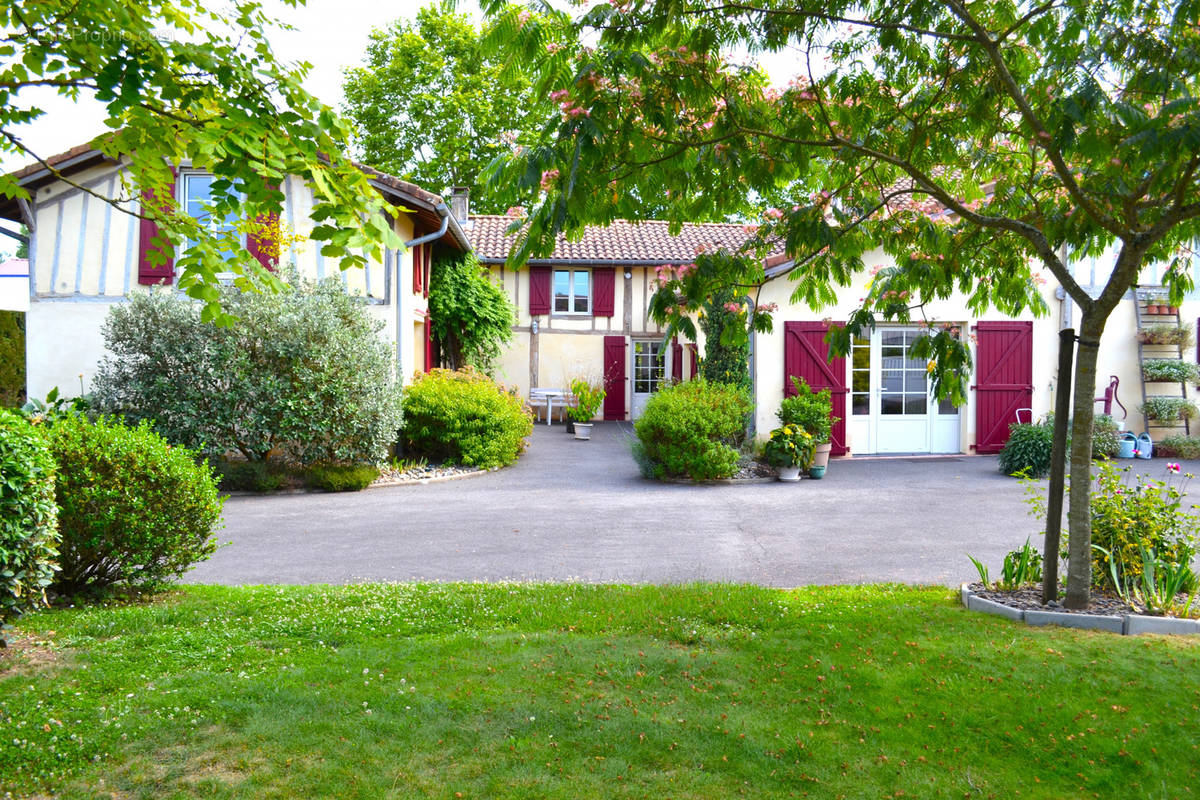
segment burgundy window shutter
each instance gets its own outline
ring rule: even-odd
[[[152,263],[150,253],[159,250],[154,241],[159,235],[159,228],[154,221],[143,216],[139,224],[138,275],[138,283],[142,285],[171,284],[174,276],[174,253],[164,239],[160,240],[166,248],[166,259],[160,263]],[[154,191],[142,191],[142,207],[153,206],[155,202]],[[175,192],[175,170],[172,169],[173,180],[167,188],[172,196]]]
[[[551,307],[551,268],[547,266],[530,266],[529,271],[530,284],[529,289],[529,312],[531,316],[549,315]]]
[[[612,317],[614,313],[615,277],[615,268],[609,267],[592,269],[593,283],[593,300],[592,307],[594,316]]]
[[[976,330],[977,349],[975,374],[976,406],[976,453],[999,453],[1008,439],[1010,423],[1017,422],[1017,410],[1032,407],[1032,383],[1033,323],[1029,321],[994,321],[977,323]]]
[[[626,397],[626,340],[624,336],[605,336],[603,341],[604,367],[603,367],[605,395],[603,406],[603,419],[608,420],[624,420],[626,415],[625,401]]]
[[[422,293],[423,289],[422,282],[424,258],[424,245],[418,244],[412,249],[412,293],[418,295]]]
[[[829,348],[825,340],[830,325],[823,322],[785,322],[784,374],[784,397],[791,397],[795,392],[791,377],[803,378],[812,390],[817,391],[828,387],[831,391],[832,415],[840,418],[833,426],[831,433],[831,455],[844,455],[848,450],[846,445],[847,387],[845,357],[829,359]],[[841,326],[845,323],[832,323]]]
[[[671,347],[672,375],[672,380],[677,383],[683,381],[683,346],[679,343],[677,338],[674,338]]]
[[[689,352],[690,369],[689,376],[689,380],[693,380],[698,377],[698,346],[694,343],[690,343],[686,345]]]
[[[247,235],[247,249],[253,257],[257,259],[264,268],[274,271],[276,265],[283,255],[280,241],[279,213],[271,213],[264,215],[260,215],[256,220],[264,234],[263,238],[252,232]],[[267,182],[268,189],[273,191],[278,189],[278,185]]]
[[[431,243],[424,248],[425,261],[422,278],[422,293],[424,298],[428,298],[429,294],[432,274],[433,254],[433,244]]]

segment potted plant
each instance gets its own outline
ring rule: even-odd
[[[589,440],[592,429],[591,421],[595,416],[604,400],[607,393],[599,382],[593,383],[583,379],[576,379],[571,382],[570,389],[576,400],[575,405],[569,409],[569,414],[574,423],[574,439]]]
[[[1159,397],[1147,398],[1141,409],[1149,418],[1165,422],[1175,421],[1180,419],[1189,420],[1197,416],[1197,407],[1192,401],[1185,398]]]
[[[779,468],[779,481],[794,482],[800,480],[800,471],[811,464],[816,446],[813,437],[798,424],[786,424],[772,431],[763,451],[765,460],[770,464]]]
[[[1138,334],[1139,339],[1143,344],[1160,345],[1177,345],[1183,347],[1188,347],[1193,343],[1191,326],[1177,325],[1153,325],[1142,329]]]
[[[1197,364],[1177,359],[1145,359],[1142,364],[1143,379],[1148,382],[1163,382],[1196,383],[1200,378],[1200,368]]]
[[[799,425],[811,436],[816,446],[812,463],[809,468],[810,477],[819,478],[823,476],[827,467],[831,446],[831,433],[833,424],[840,419],[832,415],[831,391],[827,388],[815,393],[802,378],[792,377],[795,395],[784,399],[777,415],[783,425]]]

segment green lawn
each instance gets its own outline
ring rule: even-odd
[[[188,588],[141,606],[57,610],[24,619],[21,634],[53,643],[58,663],[11,665],[0,676],[0,795],[142,798],[670,797],[1184,798],[1200,788],[1200,643],[1178,639],[1122,637],[1024,626],[964,612],[945,588],[842,587],[781,591],[742,586],[370,585],[346,587]]]

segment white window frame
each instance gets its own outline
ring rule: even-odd
[[[184,213],[188,213],[189,203],[188,185],[190,179],[200,177],[213,178],[212,174],[201,169],[180,169],[176,177],[176,188],[177,202],[180,208]],[[230,285],[237,276],[233,271],[226,271],[215,274],[218,281],[225,285]],[[190,240],[185,239],[179,251],[180,256],[185,255],[192,244]],[[240,246],[246,248],[246,231],[239,231]],[[211,192],[207,202],[211,204]]]
[[[556,316],[590,316],[592,312],[592,296],[594,281],[591,268],[554,268],[551,278],[551,306],[552,314]],[[566,272],[568,276],[568,292],[567,296],[568,310],[562,311],[556,309],[558,294],[556,290],[557,282],[557,274],[561,272]],[[588,287],[586,296],[575,293],[575,277],[576,273],[586,273]],[[586,297],[586,310],[582,311],[575,310],[575,301],[580,297]]]

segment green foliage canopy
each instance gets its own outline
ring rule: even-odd
[[[140,190],[152,191],[157,200],[141,210],[159,224],[161,250],[186,240],[195,243],[176,263],[179,287],[205,303],[205,318],[226,319],[219,308],[218,272],[261,272],[256,260],[230,240],[231,233],[218,234],[182,211],[166,187],[173,181],[170,166],[185,161],[214,175],[212,212],[216,218],[255,219],[280,210],[284,196],[275,186],[285,174],[307,178],[315,192],[313,239],[321,242],[321,252],[349,269],[400,244],[382,212],[382,199],[348,157],[351,130],[346,122],[303,88],[309,65],[289,66],[276,61],[269,48],[268,31],[274,25],[256,0],[236,0],[220,6],[173,0],[47,0],[35,3],[4,3],[0,10],[0,151],[42,162],[49,155],[21,138],[21,126],[44,115],[23,90],[46,86],[71,99],[93,98],[105,104],[109,131],[91,143],[104,153],[129,164],[124,198],[97,197],[123,211]],[[11,175],[0,176],[0,198],[29,198]]]
[[[485,187],[477,178],[494,158],[510,153],[518,139],[527,137],[554,108],[546,98],[532,93],[529,79],[520,70],[506,66],[506,61],[483,50],[482,33],[468,17],[445,6],[430,5],[420,10],[414,20],[398,20],[390,26],[372,32],[362,66],[345,71],[345,111],[358,127],[358,144],[366,163],[438,192],[457,186],[473,187],[472,206],[481,213],[502,213],[517,199],[512,187],[499,184]]]
[[[560,101],[561,113],[544,123],[541,139],[495,169],[494,180],[516,182],[536,201],[514,263],[548,252],[557,236],[633,213],[637,198],[651,194],[669,197],[668,218],[675,223],[759,205],[758,233],[736,258],[697,258],[696,267],[663,282],[651,310],[657,320],[686,333],[691,315],[724,286],[751,289],[767,281],[762,256],[781,246],[790,260],[778,271],[795,282],[791,300],[820,310],[864,269],[863,254],[881,247],[893,263],[879,271],[844,329],[834,328],[829,341],[836,352],[848,351],[851,339],[882,319],[905,321],[924,316],[926,304],[961,292],[974,315],[992,307],[1010,315],[1045,312],[1034,263],[1051,272],[1081,311],[1074,397],[1068,605],[1082,607],[1090,584],[1088,482],[1097,348],[1106,320],[1149,262],[1168,263],[1163,279],[1175,304],[1192,286],[1189,246],[1200,234],[1200,7],[1195,1],[1069,0],[1060,3],[852,0],[767,0],[722,5],[695,0],[631,0],[531,18],[500,0],[484,0],[496,23],[492,43],[538,72],[537,90]],[[914,356],[934,360],[933,387],[939,397],[964,400],[971,363],[968,343],[936,324],[914,347]],[[780,88],[737,52],[799,52],[802,73]],[[1111,278],[1096,292],[1077,283],[1065,257],[1099,255],[1116,251]],[[745,327],[767,328],[756,305]]]

